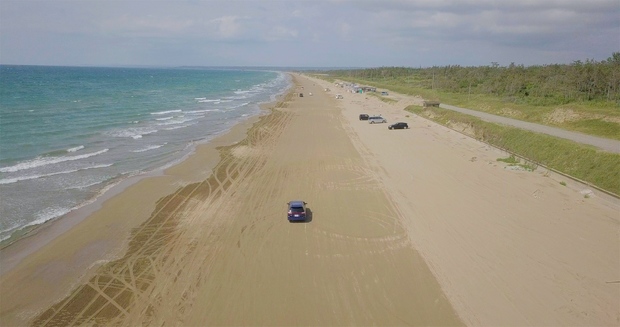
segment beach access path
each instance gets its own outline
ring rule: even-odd
[[[345,325],[416,326],[427,325],[512,326],[535,325],[617,325],[620,320],[620,201],[593,190],[583,197],[584,185],[543,170],[532,172],[510,170],[496,158],[506,157],[506,153],[403,110],[420,99],[408,98],[389,105],[372,96],[344,93],[344,99],[336,99],[331,83],[292,73],[295,84],[293,91],[270,106],[273,112],[253,121],[245,139],[235,136],[197,150],[192,157],[158,177],[144,179],[102,204],[96,212],[0,276],[0,325],[146,325],[305,325],[326,326]],[[311,216],[305,223],[289,223],[286,218],[286,202],[293,200],[306,200]],[[376,125],[357,119],[360,113],[382,114],[389,123]],[[398,121],[408,122],[410,130],[388,130],[386,125]],[[122,247],[106,247],[123,239]]]
[[[557,137],[570,140],[579,143],[594,146],[605,151],[616,153],[620,153],[620,141],[616,140],[598,137],[577,132],[570,131],[554,127],[538,124],[500,116],[470,109],[462,108],[447,104],[439,104],[441,108],[452,110],[480,118],[488,122],[497,123],[516,127],[534,132],[546,134]]]

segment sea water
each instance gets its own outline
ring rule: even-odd
[[[15,232],[59,217],[94,200],[111,186],[129,177],[164,168],[178,161],[192,151],[196,143],[207,142],[248,117],[260,114],[259,104],[272,101],[289,87],[290,81],[286,74],[270,71],[231,69],[53,67],[0,65],[0,241],[8,239]]]

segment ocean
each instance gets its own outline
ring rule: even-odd
[[[112,186],[130,177],[166,168],[178,162],[192,152],[197,144],[207,142],[249,117],[260,114],[259,104],[275,100],[276,96],[285,92],[291,84],[289,77],[283,72],[233,69],[169,68],[119,68],[20,66],[0,65],[0,241],[6,240],[16,233],[62,216],[75,209],[92,202]]]

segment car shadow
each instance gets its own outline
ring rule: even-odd
[[[302,221],[288,221],[291,223],[310,223],[313,219],[313,212],[310,208],[306,207],[306,219]]]

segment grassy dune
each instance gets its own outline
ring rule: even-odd
[[[620,106],[614,101],[591,101],[583,102],[575,101],[563,104],[546,104],[543,97],[538,100],[530,98],[526,101],[516,98],[504,98],[487,94],[475,93],[468,94],[444,92],[428,87],[430,82],[423,77],[415,75],[386,78],[374,78],[370,79],[358,78],[344,74],[332,74],[315,76],[332,81],[342,80],[387,90],[407,95],[418,96],[428,100],[437,100],[444,103],[497,115],[612,139],[620,140]],[[486,122],[471,116],[439,108],[426,109],[411,105],[406,110],[447,126],[468,126],[477,139],[507,150],[532,161],[584,181],[620,196],[620,155],[597,150],[593,147],[546,135]]]
[[[350,77],[338,76],[347,81],[389,90],[408,95],[418,95],[427,100],[437,100],[443,103],[497,115],[560,128],[606,138],[620,140],[620,104],[610,101],[569,102],[571,103],[546,105],[542,98],[539,102],[535,100],[523,101],[517,98],[501,97],[477,93],[468,94],[444,92],[427,88],[420,87],[420,82],[413,77],[407,78],[402,77],[389,79],[371,80]]]

